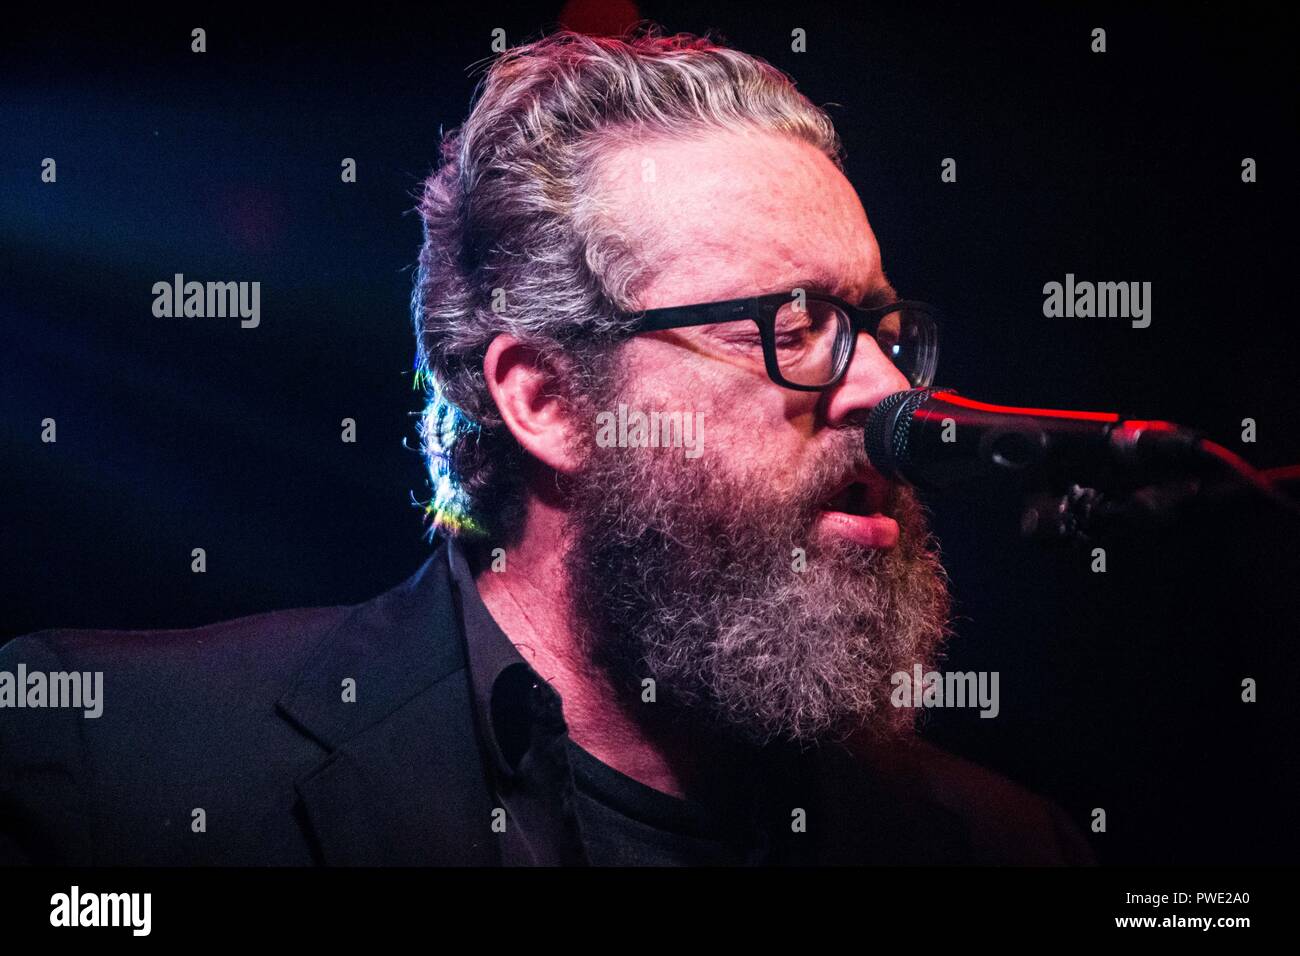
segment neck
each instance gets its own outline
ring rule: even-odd
[[[565,570],[567,547],[564,512],[534,499],[518,542],[507,550],[504,570],[494,571],[485,565],[476,575],[476,583],[485,606],[527,662],[560,694],[570,738],[601,761],[651,788],[679,797],[710,787],[705,768],[718,768],[723,764],[703,741],[698,728],[652,726],[637,710],[656,706],[618,691],[587,663],[579,628],[569,607],[570,580]]]

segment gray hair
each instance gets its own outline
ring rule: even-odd
[[[640,238],[623,232],[603,214],[595,185],[600,149],[654,137],[685,137],[713,130],[779,132],[812,144],[839,165],[841,144],[827,115],[796,90],[791,78],[762,60],[693,35],[660,36],[653,32],[620,40],[562,32],[507,51],[488,68],[466,122],[442,140],[440,167],[426,179],[418,207],[425,232],[411,304],[417,337],[417,384],[426,390],[427,402],[419,430],[434,493],[426,509],[436,532],[506,540],[517,529],[523,510],[524,454],[502,422],[484,381],[483,358],[496,335],[508,332],[563,370],[578,390],[606,373],[621,314],[636,310],[635,294],[648,275]]]

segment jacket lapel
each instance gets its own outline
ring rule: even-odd
[[[444,542],[414,577],[399,587],[357,608],[321,641],[290,691],[277,702],[278,712],[329,752],[322,762],[296,782],[302,822],[312,839],[319,860],[328,865],[489,865],[499,861],[497,843],[491,831],[491,802],[471,720],[471,707],[462,636],[452,606]],[[345,680],[355,681],[355,701],[344,700]]]

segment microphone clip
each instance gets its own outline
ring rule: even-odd
[[[1088,544],[1101,536],[1122,527],[1135,526],[1148,528],[1166,526],[1174,522],[1185,507],[1196,500],[1202,489],[1201,480],[1189,478],[1139,488],[1120,495],[1074,484],[1064,495],[1040,495],[1029,498],[1022,513],[1020,526],[1022,535],[1041,540]]]

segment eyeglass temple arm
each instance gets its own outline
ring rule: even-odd
[[[758,300],[748,298],[692,306],[670,307],[648,310],[638,315],[630,316],[637,331],[656,331],[759,318],[762,309]]]

